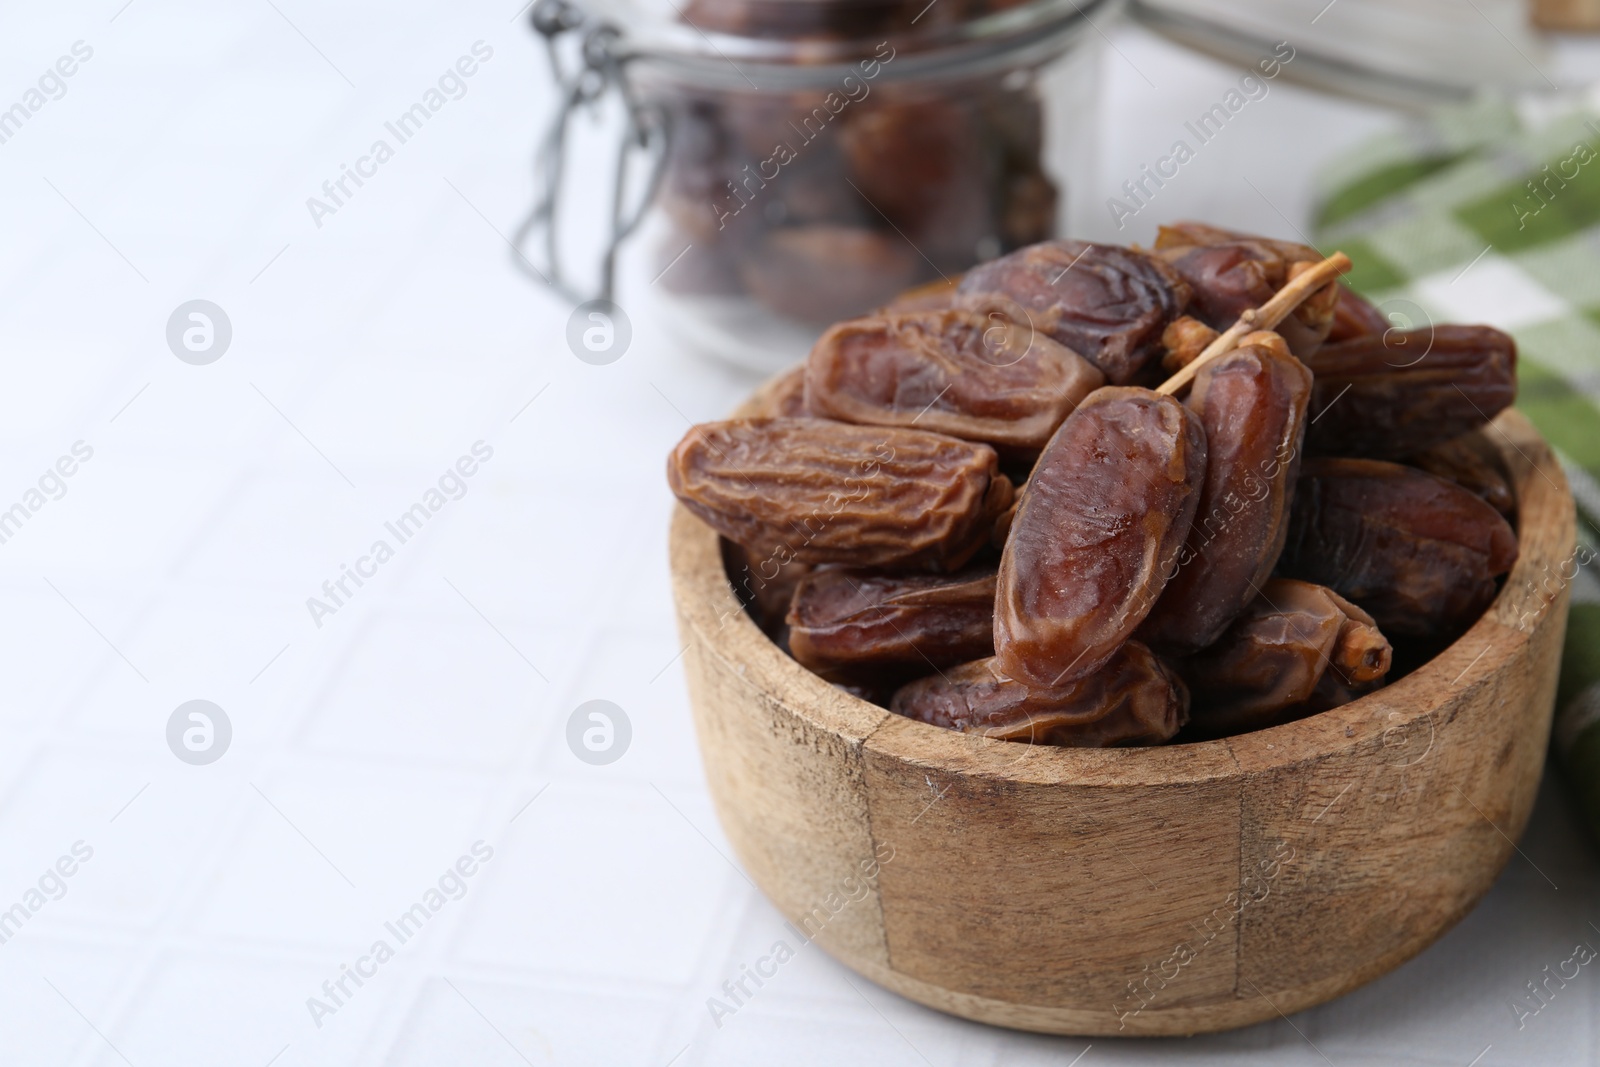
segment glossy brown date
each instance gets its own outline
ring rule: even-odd
[[[828,680],[914,676],[993,654],[993,618],[996,572],[992,566],[946,575],[900,574],[835,567],[812,572],[797,584],[787,611],[790,650],[795,659]]]
[[[1325,343],[1337,343],[1371,335],[1382,335],[1394,325],[1370,302],[1341,283],[1334,311],[1333,322]]]
[[[1142,644],[1129,641],[1099,672],[1057,688],[1035,688],[1007,676],[993,658],[974,661],[908,684],[896,692],[889,706],[893,712],[934,725],[1002,740],[1072,747],[1104,747],[1160,744],[1175,735],[1188,719],[1188,694],[1181,679]]]
[[[1055,342],[995,313],[947,309],[882,315],[842,322],[828,330],[812,349],[806,364],[806,408],[815,415],[858,424],[914,427],[993,445],[1007,455],[1035,456],[1078,402],[1104,383],[1104,376],[1080,356]]]
[[[1509,336],[1488,326],[1440,325],[1411,330],[1393,330],[1323,347],[1307,360],[1316,378],[1307,446],[1309,454],[1401,459],[1481,426],[1515,400],[1516,345]]]
[[[1145,389],[1110,387],[1095,392],[1070,415],[1044,450],[1030,478],[1002,554],[996,604],[995,642],[1000,669],[1011,677],[1040,688],[1055,688],[1098,671],[1144,620],[1168,580],[1196,510],[1205,473],[1207,443],[1199,418],[1180,402]]]
[[[1159,228],[1154,248],[1158,256],[1173,267],[1192,289],[1190,314],[1219,331],[1231,327],[1244,311],[1261,306],[1300,271],[1323,260],[1321,254],[1307,245],[1245,234],[1193,222],[1181,222]],[[1303,357],[1315,351],[1323,342],[1333,324],[1340,291],[1332,281],[1299,305],[1276,327],[1293,353]]]
[[[958,569],[986,542],[995,518],[1012,503],[1012,483],[998,471],[998,458],[993,448],[923,431],[884,427],[860,427],[816,419],[738,419],[694,426],[668,457],[668,483],[681,502],[716,531],[762,560],[889,566],[948,571]]]
[[[1509,519],[1514,514],[1516,503],[1514,491],[1502,467],[1499,451],[1484,430],[1478,430],[1460,436],[1416,454],[1409,459],[1409,464],[1453,482],[1476,494]]]
[[[1365,609],[1389,637],[1439,638],[1459,631],[1478,617],[1496,594],[1496,578],[1508,571],[1518,556],[1516,535],[1500,514],[1473,493],[1431,474],[1398,464],[1362,459],[1308,459],[1298,481],[1286,547],[1278,565],[1278,574],[1328,586]]]
[[[1297,358],[1261,344],[1238,348],[1202,366],[1185,404],[1199,416],[1207,441],[1205,481],[1198,509],[1175,572],[1138,635],[1163,652],[1186,655],[1213,643],[1259,591],[1272,572],[1287,536],[1290,503],[1294,493],[1312,388],[1312,375]]]
[[[1213,736],[1266,727],[1313,710],[1325,710],[1378,686],[1390,668],[1393,651],[1369,614],[1325,586],[1285,578],[1268,581],[1259,595],[1214,645],[1178,665],[1193,695],[1193,728],[1199,734]]]
[[[958,301],[969,306],[986,307],[997,297],[1013,300],[1025,310],[1033,328],[1083,356],[1103,372],[1110,383],[1121,385],[1140,380],[1162,354],[1161,337],[1166,325],[1183,312],[1191,297],[1188,285],[1173,269],[1154,257],[1124,247],[1058,239],[1033,245],[970,269],[959,287]]]

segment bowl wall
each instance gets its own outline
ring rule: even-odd
[[[1437,939],[1482,897],[1505,865],[1530,814],[1545,757],[1567,608],[1566,584],[1554,579],[1575,545],[1572,501],[1558,463],[1528,421],[1513,410],[1493,424],[1519,498],[1521,558],[1485,616],[1437,658],[1398,682],[1351,704],[1283,726],[1217,741],[1143,749],[1084,750],[1035,747],[962,735],[900,717],[836,690],[787,657],[744,615],[723,572],[716,535],[680,507],[672,520],[671,563],[696,730],[719,819],[747,871],[795,928],[852,969],[913,1000],[971,1019],[1020,1029],[1075,1034],[1187,1034],[1246,1025],[1324,1002],[1392,969]]]

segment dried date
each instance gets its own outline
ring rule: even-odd
[[[790,650],[795,659],[828,680],[902,678],[992,655],[996,572],[992,566],[948,575],[900,574],[842,568],[814,571],[797,584],[787,614]]]
[[[1367,610],[1388,637],[1439,638],[1459,631],[1478,617],[1496,595],[1496,578],[1508,571],[1517,558],[1517,537],[1500,514],[1473,493],[1427,472],[1387,462],[1359,459],[1308,459],[1298,481],[1287,543],[1277,569],[1281,575],[1328,586]]]
[[[1198,510],[1173,576],[1138,634],[1163,652],[1189,654],[1213,643],[1254,597],[1273,571],[1288,531],[1289,506],[1294,492],[1312,387],[1312,374],[1292,354],[1254,343],[1234,350],[1201,367],[1186,403],[1199,417],[1207,438],[1206,476]]]
[[[1104,373],[1109,382],[1120,385],[1140,380],[1162,354],[1161,334],[1170,321],[1182,314],[1190,298],[1189,287],[1173,269],[1150,255],[1117,246],[1060,240],[1035,244],[969,270],[959,288],[958,301],[983,310],[999,296],[1014,301],[1026,310],[1034,328],[1083,356]]]
[[[1191,316],[1185,315],[1175,320],[1164,329],[1161,341],[1165,351],[1161,365],[1166,374],[1174,374],[1194,360],[1219,336],[1219,332]]]
[[[1393,330],[1323,347],[1307,360],[1316,378],[1307,447],[1310,454],[1402,459],[1481,426],[1515,400],[1516,345],[1509,336],[1488,326],[1441,325],[1411,330]]]
[[[1198,416],[1176,400],[1139,388],[1108,387],[1093,394],[1070,415],[1044,450],[1027,485],[1002,555],[996,603],[996,649],[1001,671],[1036,687],[1055,688],[1101,669],[1144,620],[1166,584],[1195,514],[1205,473],[1207,441]]]
[[[1039,169],[1028,169],[1010,175],[1005,179],[1001,201],[1000,235],[1003,246],[1009,250],[1046,240],[1055,232],[1059,194],[1056,184]]]
[[[901,293],[874,313],[880,315],[904,312],[931,311],[954,307],[958,288],[963,278],[962,274],[919,285]]]
[[[1192,222],[1182,222],[1160,228],[1153,248],[1189,285],[1193,294],[1189,312],[1218,331],[1231,327],[1244,311],[1261,306],[1300,271],[1323,260],[1316,250],[1303,244],[1248,235]],[[1294,354],[1307,356],[1320,346],[1332,327],[1340,290],[1332,281],[1300,304],[1277,328]]]
[[[1393,326],[1374,305],[1341,283],[1334,311],[1333,323],[1324,343],[1337,343],[1371,335],[1383,335]]]
[[[1312,710],[1325,710],[1380,685],[1392,663],[1392,649],[1370,615],[1327,587],[1289,579],[1267,581],[1260,594],[1217,643],[1178,665],[1193,697],[1193,727],[1198,734],[1211,736],[1267,727]]]
[[[779,313],[807,322],[830,323],[890,299],[913,281],[921,267],[921,258],[899,235],[854,226],[820,223],[780,227],[769,232],[739,264],[740,279],[752,294]]]
[[[741,410],[746,418],[804,418],[810,415],[805,403],[805,368],[802,364],[787,371],[758,388],[747,405]]]
[[[906,685],[896,692],[889,707],[896,713],[933,725],[1002,740],[1071,747],[1103,747],[1160,744],[1175,735],[1188,719],[1188,694],[1181,679],[1142,644],[1129,641],[1099,672],[1057,688],[1036,688],[1007,676],[993,658],[968,663]]]
[[[812,414],[858,424],[917,427],[995,446],[1005,455],[1035,456],[1074,407],[1105,380],[1102,374],[1076,353],[999,315],[952,309],[882,315],[842,322],[828,330],[811,350],[806,366],[806,407]]]
[[[998,457],[992,448],[928,432],[886,427],[859,427],[816,419],[744,419],[694,426],[674,450],[668,462],[668,483],[680,501],[703,521],[762,560],[905,567],[947,571],[958,569],[986,542],[995,518],[1012,503],[1012,485],[998,470]]]
[[[741,546],[722,538],[720,542],[725,572],[736,594],[748,613],[760,628],[771,637],[784,637],[785,618],[795,590],[805,576],[811,572],[812,565],[794,560],[781,564],[774,559],[758,559]]]
[[[1005,163],[1000,153],[987,147],[983,117],[968,100],[956,98],[881,98],[875,94],[871,103],[851,115],[839,133],[841,147],[853,180],[867,201],[879,209],[940,272],[961,271],[973,262],[974,250],[987,242],[998,252],[1001,169]]]
[[[990,538],[990,547],[1002,552],[1009,536],[1026,482],[1025,480],[1017,485],[1011,506],[998,515],[992,528]]]
[[[1514,515],[1516,503],[1514,491],[1502,467],[1498,449],[1481,429],[1460,436],[1416,454],[1409,460],[1409,464],[1453,482],[1476,494],[1509,519]]]

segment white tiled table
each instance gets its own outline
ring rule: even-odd
[[[79,840],[94,853],[0,950],[0,1062],[7,1064],[629,1064],[1053,1064],[1073,1062],[1090,1042],[1012,1034],[944,1018],[859,981],[810,948],[720,1030],[704,1006],[723,980],[773,941],[781,920],[733,868],[704,791],[678,666],[665,567],[662,457],[690,419],[724,413],[752,382],[678,349],[651,324],[643,276],[629,274],[624,302],[641,293],[633,348],[608,368],[579,363],[562,342],[567,309],[511,271],[503,240],[530,197],[528,158],[546,97],[538,53],[511,3],[434,5],[76,0],[0,13],[1,108],[81,39],[95,54],[0,151],[0,509],[19,499],[79,439],[94,455],[0,550],[0,909],[19,901]],[[1520,1032],[1506,1002],[1580,938],[1599,946],[1596,857],[1548,785],[1522,850],[1484,905],[1418,960],[1354,995],[1291,1020],[1195,1042],[1096,1042],[1079,1063],[1470,1064],[1594,1063],[1600,984],[1590,967]],[[1163,194],[1162,212],[1284,230],[1305,218],[1309,171],[1379,118],[1281,86]],[[1237,76],[1127,29],[1107,62],[1108,188],[1165,144],[1193,101]],[[479,39],[495,50],[454,100],[319,229],[304,203]],[[480,439],[494,457],[319,628],[305,606]],[[494,852],[419,931],[316,1024],[307,1005],[479,841]],[[178,362],[163,339],[169,313],[197,296],[218,302],[234,324],[232,348],[209,367]],[[609,767],[580,764],[564,741],[568,714],[596,697],[622,705],[635,730],[627,755]],[[189,767],[167,750],[165,724],[179,703],[200,697],[226,709],[234,740],[218,763]]]

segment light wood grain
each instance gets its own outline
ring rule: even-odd
[[[1398,683],[1344,707],[1272,729],[1203,744],[1127,750],[1053,749],[969,737],[905,719],[841,693],[784,656],[732,602],[714,534],[680,507],[671,530],[671,564],[697,733],[718,815],[746,871],[787,917],[816,931],[817,944],[859,973],[923,1004],[972,1019],[1021,1029],[1074,1034],[1186,1034],[1247,1025],[1329,1000],[1392,969],[1430,944],[1479,901],[1510,857],[1531,810],[1546,751],[1566,609],[1566,590],[1539,611],[1538,582],[1573,550],[1572,498],[1549,449],[1521,414],[1507,411],[1493,425],[1519,496],[1521,557],[1491,610],[1437,659]],[[848,901],[865,870],[871,890]]]

